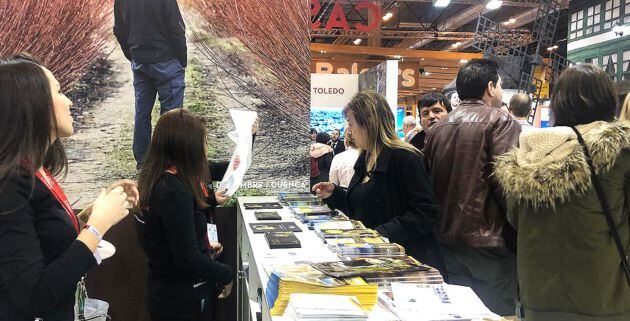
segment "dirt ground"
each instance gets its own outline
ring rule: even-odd
[[[241,194],[264,191],[271,193],[282,190],[306,190],[308,186],[308,135],[296,134],[289,123],[270,106],[266,106],[259,100],[244,92],[202,53],[199,41],[207,41],[198,16],[194,12],[184,11],[189,30],[188,37],[189,64],[186,70],[187,85],[184,107],[207,118],[208,124],[209,158],[216,160],[228,160],[235,146],[226,135],[234,126],[227,110],[234,108],[258,111],[261,125],[255,141],[253,164],[245,178]],[[137,173],[131,149],[134,118],[134,107],[133,76],[130,65],[116,44],[112,44],[112,53],[107,57],[104,80],[99,84],[79,88],[84,91],[97,91],[97,99],[90,103],[83,101],[75,102],[73,113],[75,120],[75,134],[64,141],[69,161],[69,173],[61,183],[74,208],[82,208],[94,200],[100,189],[122,178],[136,179]],[[203,35],[205,39],[194,39],[191,30]],[[157,121],[159,108],[155,106],[153,122]],[[211,43],[216,43],[216,39],[212,39]]]

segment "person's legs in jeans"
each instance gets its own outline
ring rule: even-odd
[[[171,60],[151,65],[151,72],[156,82],[156,87],[158,92],[160,104],[160,113],[163,114],[166,112],[174,109],[183,107],[185,84],[185,70],[177,59],[173,59]]]
[[[149,66],[146,64],[140,64],[133,62],[132,69],[134,77],[135,103],[135,117],[133,143],[133,153],[137,164],[137,168],[140,168],[145,154],[151,141],[151,133],[152,129],[151,118],[151,114],[155,101],[157,92],[155,80],[146,72]]]

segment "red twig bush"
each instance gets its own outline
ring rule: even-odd
[[[310,20],[310,0],[188,0],[187,2],[202,14],[210,30],[210,36],[223,40],[222,45],[211,46],[202,51],[216,61],[219,66],[226,70],[241,88],[260,97],[266,104],[281,111],[299,127],[308,127],[310,92],[310,36],[309,32]]]
[[[41,60],[45,66],[53,72],[62,85],[63,90],[68,90],[87,70],[94,61],[101,54],[104,47],[110,39],[111,15],[113,1],[107,0],[0,0],[0,58],[22,52],[27,52]]]

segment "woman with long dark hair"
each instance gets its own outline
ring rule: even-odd
[[[205,183],[211,180],[212,168],[206,158],[206,132],[205,121],[183,109],[177,109],[166,113],[159,119],[139,178],[141,214],[137,218],[139,241],[149,260],[148,290],[147,295],[148,307],[152,320],[201,320],[209,312],[208,305],[214,298],[212,293],[218,290],[220,298],[229,296],[234,271],[231,267],[214,260],[222,251],[221,245],[208,238],[207,227],[208,212],[211,208],[212,190],[205,187]],[[218,203],[225,202],[221,195],[216,193]]]
[[[617,96],[608,74],[601,68],[588,64],[569,68],[562,73],[554,87],[550,106],[555,127],[523,132],[520,137],[520,146],[500,157],[495,168],[495,174],[510,205],[507,218],[518,231],[517,248],[517,268],[521,299],[527,321],[601,320],[612,321],[630,320],[630,270],[626,270],[630,244],[629,214],[630,210],[630,122],[614,121],[617,102]]]
[[[67,170],[66,155],[59,139],[73,134],[73,126],[70,111],[71,102],[60,90],[60,86],[52,73],[32,58],[25,56],[18,56],[0,61],[0,320],[29,321],[39,318],[48,321],[73,321],[76,285],[90,268],[100,262],[96,246],[109,229],[128,214],[127,206],[137,198],[137,189],[132,181],[122,181],[103,191],[86,212],[91,212],[83,229],[67,198],[55,177]]]
[[[318,183],[311,189],[330,206],[339,209],[354,219],[361,220],[368,228],[374,228],[393,242],[402,245],[411,256],[440,270],[442,275],[446,275],[436,236],[434,231],[438,213],[436,203],[423,160],[419,151],[411,145],[400,140],[396,133],[394,116],[385,98],[374,92],[361,92],[342,110],[348,123],[346,134],[350,136],[361,151],[354,167],[355,172],[347,189],[328,182]]]

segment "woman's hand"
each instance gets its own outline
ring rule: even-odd
[[[233,166],[232,170],[235,170],[240,166],[241,162],[240,155],[239,157],[238,155],[234,157],[233,162]]]
[[[88,225],[93,226],[103,235],[113,226],[116,224],[129,214],[128,205],[129,207],[128,195],[124,192],[124,188],[121,186],[117,186],[110,191],[102,190],[99,196],[92,205],[92,213],[87,223]]]
[[[224,205],[229,201],[230,197],[225,195],[227,193],[227,189],[224,190],[215,192],[215,199],[219,205]]]
[[[225,285],[223,291],[219,294],[218,298],[220,299],[224,299],[228,297],[230,295],[233,283],[233,281],[232,280],[229,284]]]
[[[211,258],[215,259],[222,254],[223,250],[223,247],[221,243],[217,242],[210,242],[210,247],[212,250]]]
[[[327,182],[322,182],[313,186],[312,190],[318,198],[322,199],[326,199],[330,197],[332,194],[334,190],[335,186],[333,183]]]
[[[118,186],[123,187],[124,191],[127,195],[127,201],[135,206],[139,203],[139,197],[138,186],[137,182],[132,180],[124,179],[116,182],[106,189],[107,193],[111,191]]]

